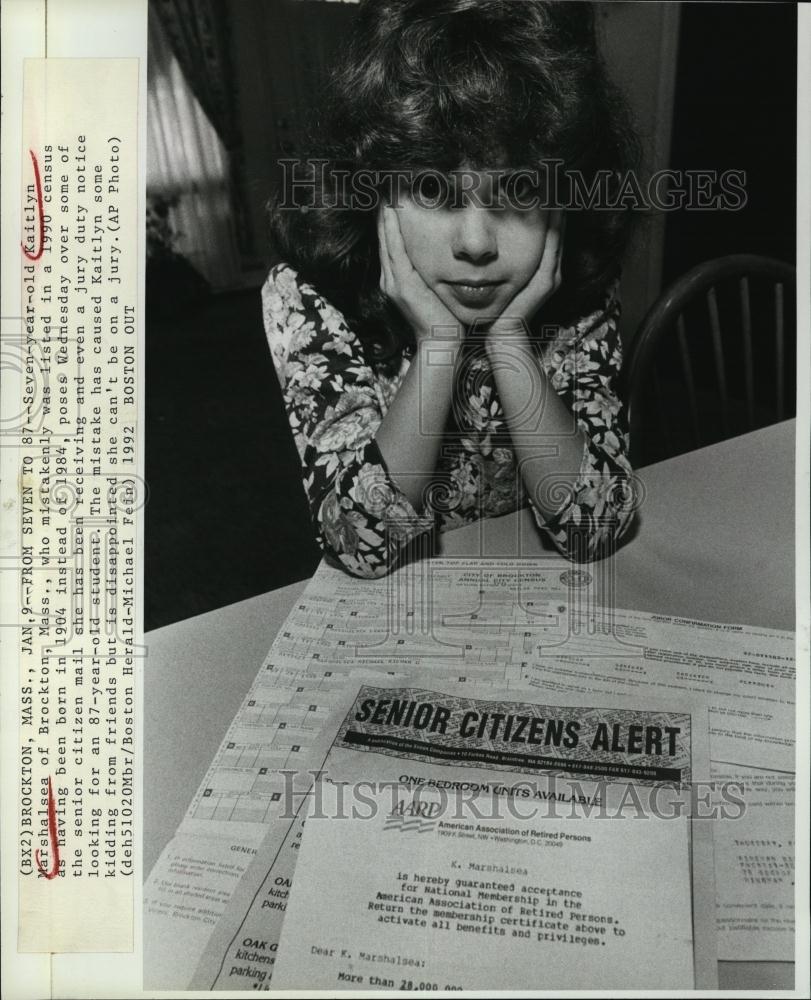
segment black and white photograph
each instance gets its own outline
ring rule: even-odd
[[[795,268],[797,11],[791,4],[583,3],[534,0],[154,1],[149,12],[146,509],[145,854],[145,987],[215,989],[785,989],[793,986]],[[669,813],[655,802],[664,787],[682,803]],[[689,723],[662,725],[680,710]]]

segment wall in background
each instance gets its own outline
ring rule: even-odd
[[[795,259],[796,175],[796,118],[797,6],[790,3],[755,3],[735,4],[703,2],[683,4],[670,164],[676,169],[745,170],[748,202],[740,211],[677,212],[668,214],[663,275],[668,283],[699,262],[732,253],[752,253],[774,256],[793,264]]]
[[[679,26],[682,4],[676,2],[656,3],[612,2],[597,4],[601,45],[609,72],[626,95],[642,145],[643,161],[641,166],[644,177],[669,166],[673,107],[679,42]],[[661,290],[666,217],[659,213],[652,213],[638,219],[624,265],[621,291],[623,308],[621,330],[624,342],[627,348],[644,314]]]
[[[269,261],[266,207],[278,175],[277,161],[281,157],[300,155],[307,121],[318,114],[321,93],[327,82],[328,69],[348,32],[355,9],[351,3],[302,2],[298,0],[226,0],[230,15],[243,149],[245,190],[259,281],[263,278]]]

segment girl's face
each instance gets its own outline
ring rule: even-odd
[[[462,169],[451,174],[450,188],[442,186],[437,174],[426,173],[420,182],[400,185],[400,220],[404,246],[414,267],[426,283],[460,322],[466,325],[500,316],[509,303],[528,282],[539,266],[545,242],[549,212],[536,207],[524,208],[531,200],[530,192],[512,189],[511,197],[505,197],[505,175],[497,171],[483,172]]]

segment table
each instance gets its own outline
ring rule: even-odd
[[[640,470],[645,493],[633,535],[601,570],[610,572],[617,607],[784,629],[795,628],[794,579],[794,421],[788,421]],[[283,621],[306,586],[305,580],[263,595],[147,633],[145,675],[145,786],[143,860],[146,875],[172,836]],[[468,526],[442,536],[442,556],[551,555],[540,538],[528,509]],[[793,966],[788,963],[721,963],[718,970],[722,987],[730,989],[787,989],[793,986]]]

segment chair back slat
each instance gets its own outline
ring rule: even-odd
[[[672,433],[671,426],[664,408],[664,399],[661,380],[659,373],[658,366],[654,365],[652,372],[652,380],[655,396],[657,401],[658,417],[659,426],[665,440],[665,445],[669,450],[672,446]]]
[[[785,414],[784,399],[784,333],[783,284],[778,282],[775,286],[776,361],[776,385],[777,407],[778,416],[782,420]]]
[[[748,428],[752,429],[755,425],[754,408],[754,389],[752,343],[751,310],[750,290],[748,277],[744,274],[739,283],[740,291],[742,326],[742,333],[744,352],[744,372]]]
[[[717,299],[715,288],[711,287],[707,292],[706,297],[709,315],[718,388],[722,409],[722,421],[725,434],[729,435],[729,407],[722,340],[721,336],[720,323]]]
[[[684,316],[682,313],[677,319],[677,336],[686,386],[691,419],[693,447],[698,447],[701,441],[697,396],[689,348],[688,346],[685,325]]]

